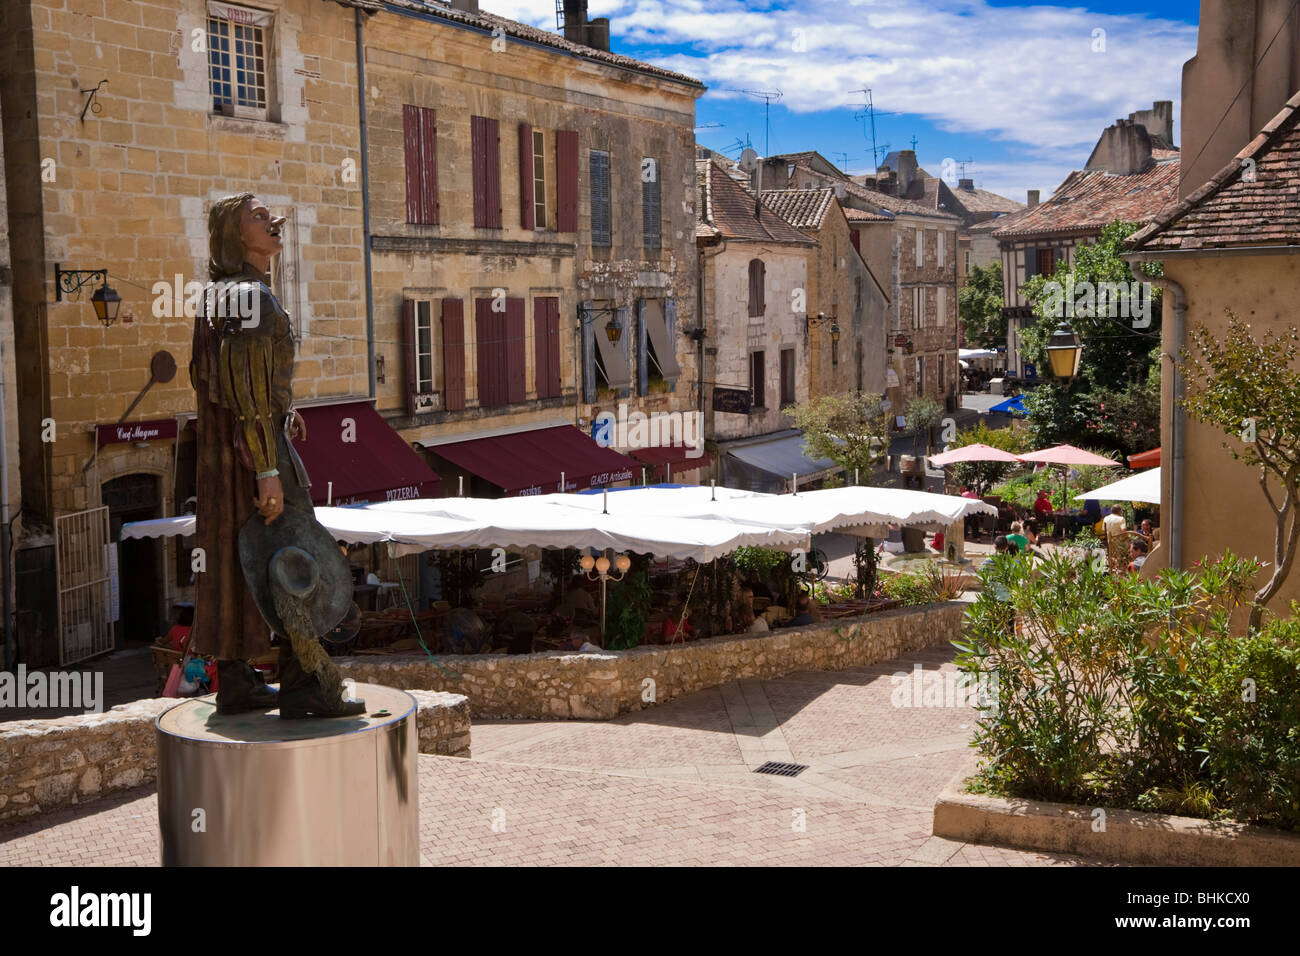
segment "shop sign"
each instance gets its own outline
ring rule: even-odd
[[[97,441],[100,446],[117,443],[149,441],[175,438],[177,434],[177,423],[175,419],[160,420],[104,425],[96,425]]]

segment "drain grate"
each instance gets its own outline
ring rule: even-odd
[[[758,773],[785,776],[791,777],[799,775],[804,770],[808,769],[808,765],[771,762],[769,761],[752,771]]]

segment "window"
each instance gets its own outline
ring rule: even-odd
[[[437,193],[435,110],[409,105],[403,105],[403,126],[407,222],[413,224],[437,224],[439,209]]]
[[[612,244],[610,161],[610,152],[591,149],[589,157],[592,246],[608,247]]]
[[[935,288],[936,304],[936,325],[940,327],[944,326],[946,322],[946,288],[941,286]]]
[[[643,208],[643,248],[648,253],[658,253],[661,249],[661,194],[658,161],[648,157],[642,160],[641,172]]]
[[[750,317],[761,317],[765,315],[765,264],[759,259],[754,259],[749,262],[748,275],[749,286],[748,290],[749,312]]]
[[[924,383],[925,361],[922,357],[915,360],[916,376],[916,395],[920,396],[924,394]]]
[[[499,125],[497,120],[479,116],[471,116],[471,149],[473,184],[474,226],[478,228],[502,229]]]
[[[854,310],[856,315],[861,313],[863,305],[863,280],[861,276],[856,276],[854,281],[855,285],[855,305]]]
[[[945,394],[945,356],[941,354],[938,358],[938,378],[937,385],[939,394]]]
[[[456,298],[444,298],[441,303],[442,309],[442,355],[444,392],[443,404],[446,411],[463,411],[466,405],[465,340],[463,300]]]
[[[795,403],[795,350],[790,348],[780,350],[780,394],[781,408]]]
[[[540,230],[546,228],[546,197],[544,136],[541,130],[533,130],[533,148],[532,173],[534,185],[533,194],[535,228]]]
[[[765,354],[762,350],[751,353],[750,364],[750,389],[752,398],[751,403],[753,408],[761,409],[766,407],[764,382],[765,378]]]
[[[583,343],[584,381],[592,384],[585,386],[586,401],[596,401],[596,387],[613,389],[621,392],[630,388],[631,380],[627,347],[633,338],[628,329],[628,310],[624,308],[613,308],[611,303],[589,303],[581,313]],[[610,342],[606,331],[610,319],[615,319],[623,331],[618,343]]]
[[[941,231],[936,231],[936,261],[937,267],[942,268],[944,265],[944,233]]]
[[[209,83],[214,112],[257,119],[267,119],[268,97],[267,51],[273,15],[267,12],[239,7],[210,5],[207,20]]]
[[[494,408],[522,400],[523,358],[523,300],[508,298],[503,301],[495,297],[475,299],[477,376],[479,407]]]
[[[1055,260],[1054,249],[1048,248],[1045,248],[1036,250],[1036,274],[1047,276],[1053,275],[1055,270]]]
[[[924,261],[924,249],[923,230],[919,227],[914,230],[915,240],[915,265],[918,269],[923,267]]]
[[[637,395],[644,395],[659,389],[652,389],[652,384],[664,389],[681,374],[674,351],[675,299],[642,299],[637,301],[638,350],[637,355]]]
[[[407,410],[411,416],[442,408],[442,399],[435,371],[435,357],[438,352],[437,334],[439,330],[433,318],[433,303],[428,300],[407,300],[403,304],[403,348],[405,355]]]
[[[913,327],[916,331],[925,327],[925,316],[924,287],[917,286],[912,288]]]
[[[536,395],[538,399],[557,398],[561,396],[561,378],[559,356],[560,345],[559,332],[559,297],[539,297],[534,299],[534,327]]]
[[[851,229],[850,236],[851,243],[854,249],[860,251],[860,231],[855,229]]]

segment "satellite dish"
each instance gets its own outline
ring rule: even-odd
[[[754,149],[750,148],[746,148],[741,154],[739,158],[739,164],[741,168],[748,172],[753,172],[759,165],[760,157]]]

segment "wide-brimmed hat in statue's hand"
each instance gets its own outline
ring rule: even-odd
[[[309,512],[287,506],[279,518],[267,526],[259,514],[254,514],[240,529],[238,540],[240,562],[246,580],[264,620],[275,633],[286,637],[288,633],[276,609],[273,588],[293,596],[304,603],[317,635],[331,641],[346,642],[355,632],[343,634],[350,624],[359,624],[354,612],[352,575],[349,566],[329,532]]]

